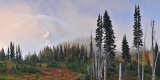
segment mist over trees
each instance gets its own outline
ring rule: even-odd
[[[72,44],[68,42],[61,43],[55,46],[46,46],[38,52],[30,53],[28,53],[23,59],[22,54],[23,54],[21,48],[19,44],[18,45],[14,44],[11,40],[10,44],[7,49],[5,53],[3,46],[0,50],[0,74],[9,72],[17,74],[22,73],[28,73],[35,74],[36,76],[36,80],[37,80],[39,76],[37,75],[44,75],[45,73],[43,69],[48,69],[48,71],[52,72],[52,74],[48,75],[52,75],[52,79],[54,80],[53,73],[56,73],[56,72],[49,71],[54,68],[59,69],[56,71],[61,71],[60,68],[63,69],[69,69],[74,71],[78,73],[76,80],[132,80],[160,80],[160,64],[159,47],[157,42],[155,39],[154,22],[156,21],[151,21],[151,50],[146,49],[145,41],[148,34],[146,34],[147,28],[146,29],[144,37],[141,22],[141,17],[140,9],[139,5],[134,7],[136,8],[135,9],[133,15],[133,26],[128,26],[133,29],[133,42],[128,42],[127,32],[122,38],[121,52],[116,53],[116,47],[115,43],[116,41],[116,37],[114,31],[114,26],[112,25],[112,21],[109,14],[107,10],[105,10],[103,15],[99,14],[96,21],[94,22],[97,22],[95,31],[95,37],[93,37],[93,33],[91,30],[91,34],[87,34],[85,35],[90,35],[90,40],[87,45],[78,43],[74,43]],[[60,74],[61,77],[66,77],[66,74],[61,73],[63,74]],[[129,47],[129,43],[134,43],[130,46]],[[116,57],[117,54],[121,56]],[[83,41],[86,42],[88,41]]]
[[[35,53],[31,55],[27,55],[25,58],[26,61],[31,61],[44,62],[48,62],[52,61],[63,62],[71,63],[75,62],[80,63],[87,63],[87,62],[89,58],[87,55],[88,53],[87,48],[83,45],[75,44],[71,45],[66,43],[66,44],[62,46],[61,44],[55,47],[53,45],[53,48],[52,48],[48,46],[44,47],[44,49],[43,49],[37,54]]]

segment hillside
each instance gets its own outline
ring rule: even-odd
[[[68,67],[64,65],[62,65],[58,67],[48,67],[48,64],[46,63],[36,63],[36,65],[35,69],[31,69],[32,71],[29,70],[25,72],[23,72],[21,67],[23,66],[21,65],[11,61],[1,61],[0,64],[0,80],[75,80],[84,75],[82,74],[66,68]],[[29,69],[32,67],[29,65],[25,65],[27,68],[24,69]],[[35,73],[34,70],[37,70]]]

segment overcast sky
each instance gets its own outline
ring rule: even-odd
[[[159,34],[160,28],[160,4],[159,6],[160,0],[0,0],[0,46],[4,48],[6,50],[10,42],[11,41],[12,41],[16,44],[20,44],[21,47],[24,54],[23,55],[28,53],[29,52],[39,51],[41,49],[46,45],[55,45],[59,43],[59,42],[71,40],[75,38],[82,37],[86,37],[90,36],[91,29],[94,33],[95,31],[97,18],[99,14],[103,15],[105,10],[107,10],[112,22],[113,28],[115,32],[116,40],[117,50],[121,51],[121,45],[122,39],[124,34],[126,34],[130,47],[132,47],[133,39],[133,17],[135,5],[140,5],[141,14],[142,18],[142,27],[144,32],[146,25],[148,28],[146,45],[147,43],[147,48],[150,49],[151,40],[150,38],[151,34],[150,25],[151,20],[155,20],[156,39],[160,45],[160,32]]]

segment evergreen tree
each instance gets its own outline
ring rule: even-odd
[[[156,74],[160,79],[160,56],[158,56],[156,68]]]
[[[141,27],[141,18],[139,6],[137,7],[135,6],[134,20],[134,24],[133,29],[134,27],[133,34],[134,38],[133,39],[133,44],[136,49],[137,47],[138,55],[138,80],[140,80],[140,71],[139,60],[140,52],[139,54],[139,49],[142,45],[143,47],[142,37],[143,33]]]
[[[126,67],[127,63],[131,60],[130,59],[129,49],[130,51],[129,47],[128,42],[126,38],[126,35],[124,35],[122,43],[122,57],[124,61],[125,67],[125,74],[127,70]]]
[[[91,36],[90,49],[90,56],[89,54],[91,60],[92,59],[93,59],[94,54],[93,53],[93,46],[92,37],[92,33],[91,31]]]
[[[115,65],[113,64],[115,56],[115,51],[114,53],[115,49],[116,45],[115,46],[115,41],[114,30],[112,29],[113,27],[109,16],[106,10],[103,17],[103,21],[104,35],[104,48],[105,58],[107,61],[105,62],[109,63],[104,66],[108,65],[107,66],[107,70],[109,70],[106,72],[113,73],[115,70]]]
[[[16,45],[16,60],[18,60],[18,50]]]
[[[60,61],[64,61],[63,50],[62,45],[60,45]]]
[[[10,42],[10,57],[12,61],[15,57],[15,54],[14,43]]]
[[[92,78],[94,75],[94,56],[93,49],[92,36],[92,30],[91,32],[91,36],[90,49],[90,59],[92,63]]]
[[[8,61],[10,59],[9,55],[10,57],[10,51],[8,46],[7,57]]]
[[[155,48],[155,52],[154,61],[155,61],[157,54],[159,50],[158,49],[158,45],[156,41]]]
[[[5,53],[3,48],[2,47],[0,54],[1,59],[4,60],[5,58]]]
[[[102,18],[99,14],[98,18],[97,23],[96,35],[95,40],[97,44],[96,45],[98,48],[98,55],[97,53],[98,57],[97,55],[98,59],[98,68],[97,66],[98,70],[97,68],[98,71],[96,71],[98,75],[97,76],[98,79],[100,79],[100,76],[101,72],[100,74],[101,61],[101,57],[102,47],[101,49],[102,44],[103,32]]]
[[[21,60],[22,58],[22,52],[20,48],[20,45],[18,43],[18,60]]]

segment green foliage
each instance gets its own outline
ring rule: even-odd
[[[137,74],[137,68],[138,70],[137,65],[138,64],[137,61],[131,61],[130,63],[128,72],[132,75],[135,76],[137,76],[138,72]]]
[[[38,76],[39,77],[37,73],[36,74],[36,80],[38,80]]]
[[[12,61],[15,57],[15,52],[14,43],[12,42],[10,42],[10,57]]]
[[[129,47],[128,42],[126,38],[126,35],[124,35],[122,43],[122,57],[125,63],[128,63],[130,59],[130,58],[129,49],[130,51]]]
[[[86,76],[81,76],[77,79],[80,80],[94,80],[90,75],[84,75]]]
[[[160,53],[157,60],[156,70],[156,74],[160,79]]]
[[[49,68],[50,67],[58,67],[59,66],[58,62],[54,61],[49,63],[48,63],[47,67]]]
[[[70,45],[66,43],[67,44],[62,44],[56,46],[58,47],[54,47],[52,48],[47,46],[47,48],[46,46],[43,50],[42,49],[38,55],[35,53],[31,55],[29,53],[28,56],[25,57],[25,61],[28,62],[32,61],[31,62],[33,63],[34,62],[48,62],[46,63],[54,61],[58,62],[62,62],[73,63],[73,62],[86,63],[88,62],[87,49],[88,48],[83,45],[79,46],[79,44],[75,45],[77,44],[73,44],[71,47]]]
[[[66,64],[68,69],[70,69],[77,72],[86,74],[87,72],[87,64],[83,64],[73,63],[68,63],[70,64]]]
[[[31,73],[41,72],[38,70],[38,69],[32,66],[25,66],[23,63],[20,67],[20,72]]]
[[[0,63],[0,73],[4,73],[7,72],[7,67],[6,63]]]
[[[127,64],[131,59],[130,60],[131,57],[129,53],[129,49],[130,51],[129,47],[128,42],[126,38],[126,35],[124,35],[122,43],[122,57],[124,61],[124,65],[125,71],[124,71],[126,74],[127,70]]]
[[[20,69],[18,64],[16,64],[16,69],[19,70]]]
[[[61,74],[62,78],[64,75],[65,74]]]

